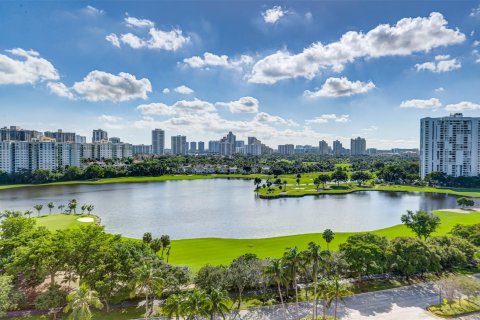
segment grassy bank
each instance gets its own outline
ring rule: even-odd
[[[326,248],[326,244],[322,237],[322,233],[313,233],[269,238],[255,239],[237,239],[207,238],[176,240],[172,241],[172,249],[170,259],[171,263],[179,265],[186,265],[195,270],[208,263],[213,264],[228,264],[235,258],[245,253],[253,253],[263,258],[270,257],[281,257],[286,247],[298,246],[301,250],[306,249],[307,245],[311,240],[321,244],[322,248]],[[480,223],[480,213],[456,213],[450,212],[434,211],[441,219],[441,224],[438,230],[434,235],[447,235],[456,224],[473,224]],[[397,225],[391,227],[372,231],[373,233],[390,238],[394,238],[400,236],[415,236],[412,232],[403,225]],[[337,250],[340,244],[346,241],[346,238],[354,234],[354,232],[344,232],[342,233],[336,233],[335,238],[330,245],[330,249]]]
[[[311,240],[321,244],[322,248],[326,248],[326,244],[322,238],[322,233],[312,233],[268,238],[254,239],[203,238],[178,240],[172,240],[172,248],[169,262],[178,265],[185,265],[191,267],[194,271],[206,264],[218,265],[223,264],[229,264],[234,258],[246,253],[253,253],[262,258],[271,257],[280,257],[286,248],[297,246],[301,249],[305,249]],[[434,235],[447,235],[456,224],[473,224],[480,223],[480,212],[460,213],[440,211],[434,211],[441,219],[441,224],[438,230]],[[37,218],[38,224],[43,225],[50,229],[62,229],[74,227],[84,223],[76,221],[81,215],[51,215]],[[415,236],[412,232],[403,225],[396,225],[391,227],[372,231],[373,233],[390,238],[401,236]],[[335,238],[330,245],[330,249],[337,250],[340,244],[346,241],[346,238],[354,234],[353,232],[336,233]]]

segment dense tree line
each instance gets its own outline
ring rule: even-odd
[[[182,174],[186,166],[209,165],[217,169],[217,173],[225,172],[219,166],[236,167],[240,172],[249,173],[257,173],[261,172],[274,175],[289,174],[298,174],[312,172],[329,172],[334,171],[337,164],[350,164],[352,171],[379,172],[384,182],[398,183],[411,182],[418,178],[418,161],[414,159],[404,159],[396,156],[382,157],[343,157],[323,156],[312,154],[290,156],[270,155],[258,157],[236,155],[232,157],[205,156],[164,156],[155,158],[137,159],[126,159],[117,162],[107,161],[100,163],[87,161],[83,165],[84,169],[77,167],[70,167],[56,171],[40,170],[20,172],[9,174],[0,171],[0,184],[25,183],[44,183],[51,182],[108,178],[130,176],[159,176],[167,174]]]
[[[330,251],[329,244],[335,239],[335,232],[326,229],[322,235],[328,247],[322,248],[318,243],[310,242],[304,251],[296,247],[286,248],[282,257],[274,259],[262,259],[253,254],[244,254],[225,266],[205,265],[193,276],[188,268],[170,265],[168,261],[171,245],[170,238],[166,235],[156,238],[147,232],[141,241],[123,239],[118,235],[107,234],[102,227],[93,224],[65,230],[51,231],[36,225],[36,220],[19,212],[9,211],[3,213],[0,229],[0,304],[4,311],[19,308],[35,307],[52,311],[53,316],[64,308],[75,312],[76,301],[108,310],[110,305],[132,296],[142,300],[146,315],[154,314],[154,300],[165,299],[161,312],[170,317],[184,316],[190,318],[201,316],[213,319],[233,308],[240,308],[245,297],[253,294],[263,304],[284,304],[288,302],[297,303],[304,299],[322,300],[324,313],[327,308],[332,308],[335,314],[342,297],[351,294],[350,282],[345,280],[351,277],[365,280],[368,276],[387,273],[409,278],[413,276],[432,272],[437,274],[471,266],[480,240],[480,225],[456,226],[449,236],[431,237],[440,223],[437,216],[420,211],[407,213],[401,220],[417,237],[398,237],[391,240],[373,233],[361,233],[350,236],[339,247],[339,251]],[[32,300],[28,300],[25,294],[42,285],[44,289]],[[318,311],[315,303],[311,314],[316,318]],[[189,284],[195,284],[194,289],[188,289]]]

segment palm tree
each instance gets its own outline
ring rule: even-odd
[[[329,245],[334,238],[335,237],[335,233],[330,229],[326,229],[322,234],[322,238],[324,239],[327,244],[327,250],[330,251],[329,249]]]
[[[283,184],[284,190],[285,192],[286,190],[287,181],[285,180],[283,180]]]
[[[272,281],[276,283],[281,302],[283,308],[285,308],[281,289],[281,283],[283,283],[285,279],[284,268],[283,264],[281,259],[274,259],[270,260],[268,265],[266,265],[264,271],[264,275],[270,279],[270,281]]]
[[[73,320],[88,320],[92,319],[92,314],[90,309],[90,305],[100,310],[103,306],[97,292],[88,288],[84,285],[81,286],[68,295],[67,298],[68,303],[64,310],[65,313],[72,311],[69,318]]]
[[[61,204],[63,205],[59,205],[58,208],[61,212],[61,214],[63,214],[63,210],[65,207],[65,205]]]
[[[257,177],[254,178],[254,183],[256,187],[256,190],[260,189],[259,188],[260,183],[261,185],[262,179],[258,177]]]
[[[314,283],[314,298],[313,315],[313,319],[317,319],[317,296],[318,276],[318,272],[322,258],[322,254],[320,245],[313,242],[308,243],[308,248],[305,253],[307,260],[311,263],[312,267],[312,276]]]
[[[69,208],[71,212],[73,209],[74,214],[76,214],[76,208],[78,204],[77,200],[75,199],[71,199],[68,204],[68,208]]]
[[[293,281],[295,289],[296,300],[297,308],[298,310],[298,294],[297,277],[297,273],[299,265],[300,262],[302,258],[302,254],[301,253],[296,246],[293,248],[287,248],[286,252],[284,254],[284,260],[288,266],[290,270],[291,277]]]
[[[170,262],[169,261],[169,259],[171,248],[171,246],[169,246],[167,247],[166,258],[166,263]]]
[[[52,209],[56,207],[55,206],[53,202],[49,202],[47,205],[47,206],[49,209],[49,214],[53,213],[52,212]]]
[[[88,205],[86,209],[89,216],[91,213],[94,209],[94,205]]]
[[[184,309],[188,312],[187,319],[194,319],[198,316],[205,316],[205,317],[209,315],[210,306],[210,302],[205,292],[204,292],[196,288],[194,290],[187,294],[184,305]]]
[[[88,206],[87,204],[83,204],[81,207],[82,213],[83,215]]]
[[[179,320],[181,315],[183,315],[184,298],[181,295],[177,294],[172,294],[166,299],[165,303],[162,307],[162,310],[166,313],[167,317],[171,319],[174,315],[176,319]]]
[[[327,304],[329,283],[330,283],[328,279],[327,278],[322,276],[317,280],[318,292],[317,297],[315,298],[317,301],[321,298],[323,302],[322,311],[322,319],[326,319],[326,310],[328,306]]]
[[[352,293],[350,290],[350,283],[346,282],[347,281],[340,279],[337,275],[328,283],[327,294],[327,304],[330,306],[334,302],[334,319],[337,319],[337,315],[338,303],[340,301],[345,304],[343,297],[351,295]]]
[[[162,246],[162,251],[161,255],[163,259],[164,251],[165,249],[170,246],[170,242],[171,243],[169,235],[162,235],[160,238],[160,239]]]
[[[209,309],[211,320],[215,320],[215,317],[217,313],[221,313],[219,314],[224,318],[225,318],[225,314],[224,313],[229,311],[228,303],[230,299],[229,300],[227,292],[217,289],[213,289],[207,294],[207,298],[209,303]]]
[[[145,317],[148,318],[153,311],[153,303],[156,292],[161,292],[164,283],[164,279],[160,275],[159,270],[155,267],[151,261],[145,261],[142,265],[134,269],[134,276],[130,283],[133,290],[133,294],[138,293],[142,293],[145,297],[145,311],[146,309]]]
[[[26,210],[24,213],[24,215],[28,215],[28,218],[30,218],[30,217],[33,212],[32,210]]]
[[[38,205],[34,205],[34,209],[37,211],[38,215],[39,217],[42,209],[43,209],[43,205],[41,204],[36,204]]]

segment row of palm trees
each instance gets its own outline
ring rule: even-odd
[[[72,199],[66,204],[68,205],[61,204],[57,207],[60,211],[61,214],[66,213],[72,213],[76,214],[76,210],[78,206],[78,202],[76,199]],[[83,215],[86,211],[89,216],[94,209],[94,205],[90,204],[82,204],[80,207],[81,210]],[[44,206],[43,204],[37,204],[32,207],[37,211],[37,215],[40,216]],[[48,202],[47,205],[50,215],[52,212],[52,210],[57,206],[52,202]],[[24,214],[29,217],[34,212],[30,210],[26,210]],[[69,208],[66,211],[65,208]]]
[[[195,289],[189,292],[178,294],[174,294],[169,296],[162,307],[163,312],[167,317],[171,318],[175,317],[177,320],[181,317],[187,319],[193,319],[198,316],[201,317],[207,317],[213,320],[215,320],[218,314],[225,318],[225,314],[230,311],[231,300],[228,296],[227,292],[217,289],[206,291],[195,288]]]
[[[307,250],[301,251],[296,247],[287,249],[281,259],[271,259],[265,267],[264,274],[276,286],[282,307],[286,311],[282,287],[288,296],[288,289],[293,286],[295,293],[295,302],[298,313],[299,294],[298,291],[298,282],[301,274],[304,280],[312,282],[313,296],[312,319],[318,319],[318,300],[323,299],[323,319],[325,319],[325,313],[328,308],[334,307],[334,318],[337,319],[338,302],[343,301],[343,297],[351,294],[349,283],[343,280],[332,271],[331,264],[331,255],[329,250],[322,251],[320,245],[313,242],[309,242]],[[328,245],[333,239],[334,235],[331,230],[326,230],[323,236]]]

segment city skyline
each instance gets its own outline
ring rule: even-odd
[[[409,6],[399,3],[357,2],[318,2],[220,3],[216,2],[148,3],[138,8],[132,1],[114,5],[108,2],[91,1],[66,3],[2,3],[0,13],[0,116],[4,123],[51,132],[67,127],[81,136],[90,135],[85,125],[103,129],[133,144],[150,144],[151,129],[160,128],[172,135],[195,136],[196,142],[215,140],[230,131],[242,137],[255,136],[272,148],[282,144],[316,144],[325,139],[330,145],[336,140],[348,147],[351,138],[359,136],[368,139],[368,147],[383,149],[396,147],[419,148],[420,118],[445,116],[460,111],[467,116],[477,116],[480,109],[477,90],[480,80],[477,75],[480,67],[479,42],[480,9],[478,1],[450,2],[424,2]],[[365,15],[355,15],[361,8]]]

